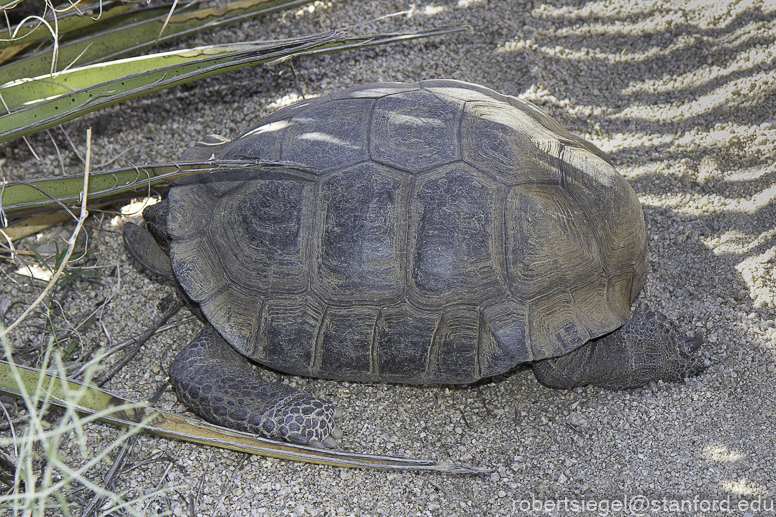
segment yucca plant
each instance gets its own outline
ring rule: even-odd
[[[69,262],[80,240],[88,205],[144,196],[151,184],[163,183],[177,176],[254,166],[250,161],[188,162],[157,164],[106,171],[91,171],[89,155],[90,132],[86,132],[87,150],[83,175],[32,180],[3,185],[0,194],[0,241],[13,258],[15,240],[69,217],[77,221],[65,248],[57,248],[52,264],[31,246],[33,256],[50,275],[48,285],[22,315],[0,332],[5,360],[0,363],[0,390],[21,398],[28,417],[19,430],[0,435],[0,448],[14,470],[8,491],[0,497],[0,510],[9,509],[16,515],[42,515],[51,507],[70,514],[69,492],[75,484],[96,494],[93,508],[110,507],[110,512],[135,514],[135,506],[90,478],[89,470],[139,431],[257,454],[333,465],[397,469],[416,469],[471,472],[475,470],[430,462],[324,451],[257,439],[125,401],[97,389],[92,382],[100,371],[101,351],[81,355],[79,364],[67,364],[74,342],[68,339],[58,345],[58,333],[51,308],[54,292],[66,282],[75,282],[87,275]],[[333,52],[447,33],[462,28],[444,28],[417,33],[353,35],[345,30],[273,42],[240,42],[136,56],[158,43],[256,16],[308,3],[308,0],[239,0],[217,8],[195,2],[141,2],[137,0],[89,2],[77,0],[61,5],[30,0],[0,0],[4,23],[0,43],[0,143],[19,139],[122,101],[227,71],[308,55]],[[36,310],[40,310],[51,338],[34,371],[15,365],[13,348],[6,339]],[[95,419],[125,427],[112,445],[96,454],[85,450],[83,425]],[[80,468],[59,455],[61,437],[75,434],[81,447]],[[58,407],[58,416],[50,416],[51,408]],[[16,224],[22,218],[28,218],[26,225]],[[60,208],[58,216],[47,213]],[[72,380],[78,374],[81,384]]]

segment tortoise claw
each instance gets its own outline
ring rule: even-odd
[[[335,439],[331,434],[322,440],[319,440],[315,438],[309,440],[307,444],[309,446],[321,449],[336,449],[338,446],[338,439]],[[340,437],[342,434],[340,431]]]
[[[704,341],[704,336],[702,331],[696,331],[693,337],[685,337],[681,340],[680,344],[680,348],[683,353],[688,356],[700,348]]]
[[[330,435],[323,439],[323,445],[327,448],[332,449],[337,448],[338,444],[337,440]]]

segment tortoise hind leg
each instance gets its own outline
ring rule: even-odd
[[[677,382],[700,373],[704,368],[690,355],[701,346],[703,339],[700,333],[691,338],[678,333],[669,320],[663,314],[637,310],[630,321],[614,332],[588,342],[568,354],[539,361],[533,363],[534,372],[539,381],[550,387],[568,389],[589,384],[615,390],[641,387],[653,380]]]
[[[295,443],[334,447],[342,432],[335,425],[335,419],[342,414],[327,401],[312,396],[306,392],[284,385],[259,380],[246,359],[237,353],[209,324],[175,357],[170,369],[171,383],[178,397],[187,407],[212,423],[234,429],[276,439],[280,438]]]

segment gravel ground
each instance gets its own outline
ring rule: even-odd
[[[569,128],[609,152],[621,173],[632,183],[643,205],[650,241],[650,277],[640,299],[677,320],[684,330],[703,330],[708,338],[700,353],[707,372],[681,385],[654,383],[640,389],[615,393],[591,387],[560,392],[541,386],[525,368],[470,388],[354,384],[294,378],[285,381],[333,399],[345,410],[343,450],[428,458],[490,467],[493,474],[479,477],[403,472],[360,471],[273,460],[144,436],[139,439],[128,470],[115,486],[128,498],[141,497],[165,483],[184,487],[135,506],[151,515],[163,510],[187,516],[194,497],[197,515],[253,516],[258,515],[635,515],[646,497],[657,502],[648,515],[775,515],[776,493],[776,312],[774,304],[776,254],[774,149],[776,144],[776,5],[758,0],[596,1],[457,0],[428,4],[333,0],[196,37],[188,45],[302,35],[343,26],[378,15],[411,8],[411,13],[375,26],[383,31],[467,23],[474,31],[431,40],[296,61],[297,84],[288,65],[239,71],[136,100],[69,124],[66,130],[82,149],[87,125],[95,126],[94,164],[117,158],[115,165],[172,160],[207,131],[234,137],[254,126],[260,117],[304,95],[315,96],[363,82],[450,78],[472,81],[534,102]],[[121,247],[121,224],[138,217],[105,213],[88,221],[90,264],[100,268],[101,278],[56,296],[74,320],[107,298],[101,325],[82,333],[86,346],[115,344],[131,337],[159,315],[159,302],[174,291],[140,270]],[[106,388],[131,399],[146,400],[160,383],[173,355],[200,327],[194,320],[155,337]],[[5,179],[55,175],[60,166],[50,138],[39,135],[29,139],[43,161],[37,162],[19,141],[3,145]],[[3,276],[0,296],[28,302],[40,291],[17,277]],[[99,451],[116,432],[105,425],[88,425],[88,445]],[[61,133],[54,132],[68,174],[79,172],[80,164]],[[57,236],[72,231],[67,224],[30,240],[43,251],[51,251]],[[48,336],[29,326],[12,336],[16,345],[39,344]],[[62,453],[80,462],[75,438],[65,442]],[[166,393],[160,406],[182,412],[173,395]],[[4,314],[6,325],[23,310],[20,303]],[[92,470],[94,480],[101,479],[109,464]],[[7,261],[1,264],[6,274],[19,267]]]

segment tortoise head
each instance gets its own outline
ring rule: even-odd
[[[702,333],[698,332],[692,337],[682,334],[670,319],[660,313],[647,309],[635,310],[631,320],[617,330],[591,341],[567,354],[536,362],[532,365],[537,378],[548,386],[568,389],[589,384],[609,389],[626,389],[640,387],[654,380],[677,382],[701,372],[703,368],[692,355],[703,343]]]
[[[702,331],[696,331],[692,337],[681,332],[673,321],[659,311],[654,311],[646,306],[635,310],[632,318],[624,327],[633,345],[642,349],[646,362],[649,356],[654,356],[657,361],[655,365],[657,369],[654,379],[674,382],[678,382],[685,378],[694,376],[702,372],[703,368],[692,355],[701,347],[704,341]]]

